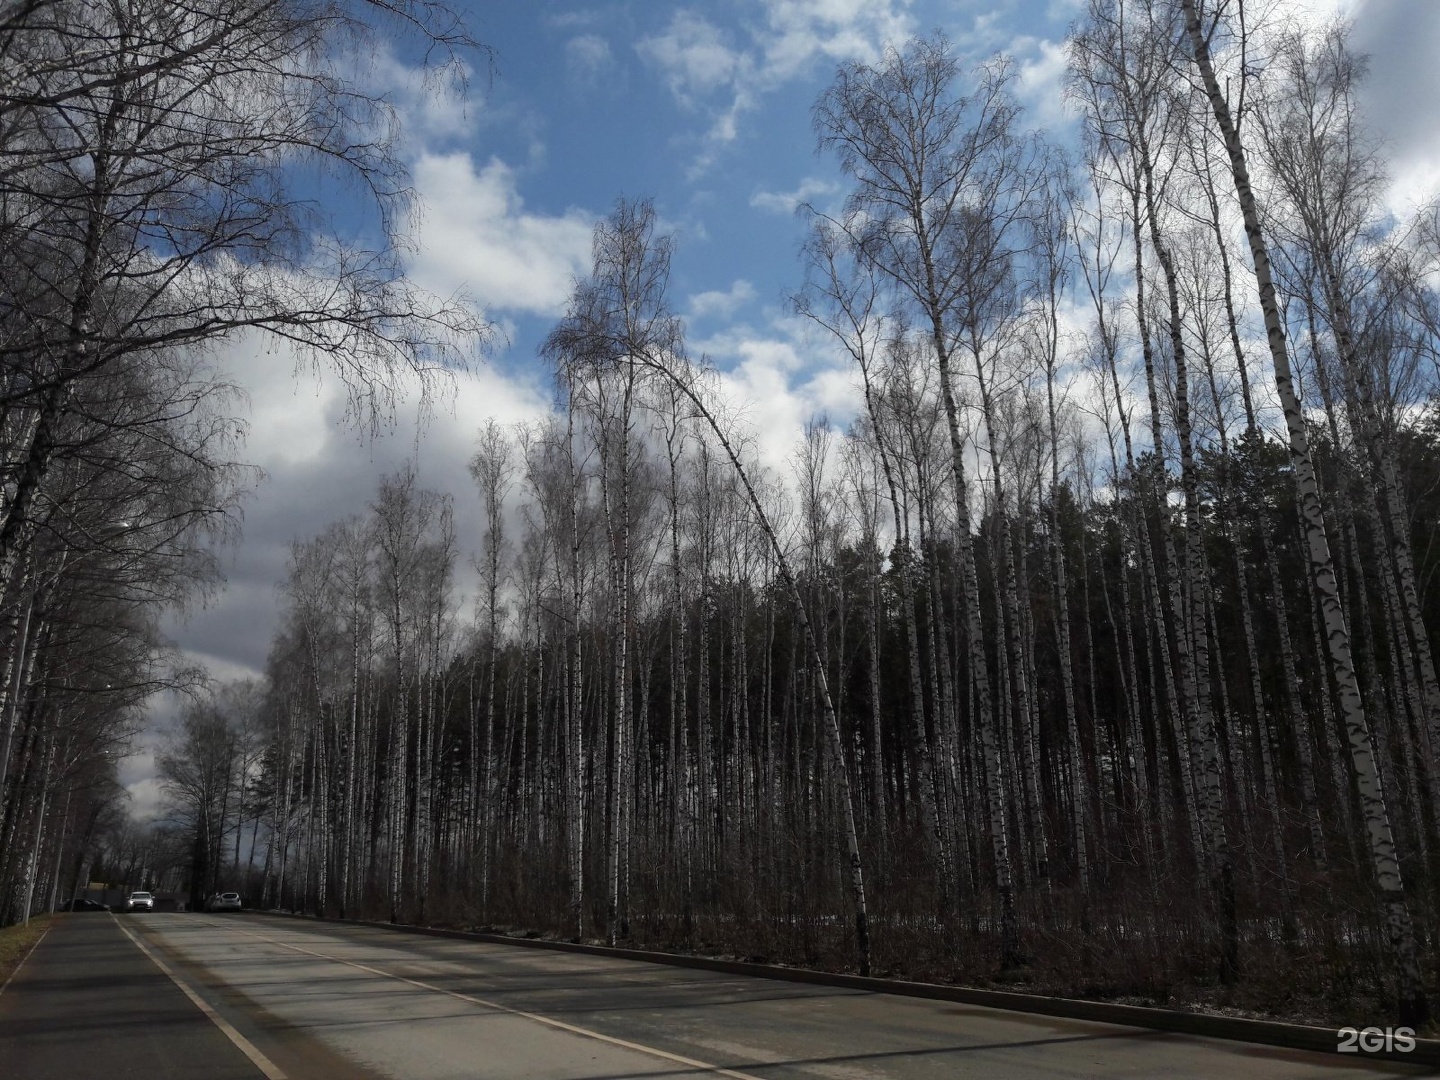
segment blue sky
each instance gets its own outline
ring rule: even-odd
[[[561,224],[602,213],[619,196],[650,196],[679,241],[672,300],[690,319],[692,336],[704,340],[740,325],[765,328],[800,277],[796,253],[804,228],[792,215],[797,195],[824,202],[838,191],[833,163],[815,154],[809,109],[842,60],[876,58],[886,42],[940,27],[973,56],[1008,50],[1020,62],[1020,89],[1036,117],[1059,119],[1060,41],[1078,5],[1066,2],[995,5],[887,0],[753,0],[747,3],[686,6],[652,3],[506,5],[476,10],[475,28],[496,50],[494,77],[477,71],[468,114],[446,133],[426,138],[417,178],[427,202],[427,258],[458,270],[466,258],[440,238],[467,219],[462,192],[507,195],[521,202],[533,230],[548,223],[555,256],[567,249]],[[531,315],[552,313],[511,307],[491,309],[520,329],[503,363],[522,366],[533,352]],[[550,283],[531,278],[530,299],[551,292]]]
[[[364,512],[381,476],[413,460],[423,485],[455,495],[461,550],[467,554],[480,544],[479,512],[466,467],[477,428],[492,416],[504,421],[535,419],[550,407],[550,378],[535,358],[535,347],[562,311],[573,277],[587,272],[591,227],[621,197],[653,197],[664,227],[677,235],[670,302],[686,319],[690,344],[726,374],[723,384],[765,463],[781,472],[806,420],[819,412],[843,423],[859,401],[854,376],[833,349],[787,313],[783,297],[801,283],[799,198],[832,205],[842,192],[834,163],[816,152],[809,111],[842,60],[874,60],[887,43],[939,28],[972,60],[1007,51],[1017,62],[1017,89],[1031,123],[1065,136],[1063,38],[1083,6],[1076,0],[976,3],[969,0],[746,0],[724,4],[540,1],[465,5],[474,32],[494,50],[493,71],[477,64],[465,99],[428,90],[402,55],[377,54],[365,78],[394,102],[407,126],[402,149],[419,199],[410,266],[417,281],[444,294],[464,287],[482,304],[505,337],[420,427],[413,395],[401,401],[391,431],[364,439],[347,420],[343,387],[325,373],[295,375],[294,357],[255,338],[232,342],[218,360],[249,396],[246,459],[265,470],[245,509],[244,539],[225,555],[229,587],[169,631],[186,655],[221,677],[259,675],[278,619],[278,592],[291,539],[310,537],[344,515]],[[1366,101],[1377,132],[1389,141],[1396,207],[1412,206],[1440,177],[1440,130],[1432,111],[1440,96],[1440,0],[1271,0],[1274,18],[1342,12],[1356,20],[1354,43],[1374,60]],[[154,803],[148,753],[126,766],[140,813]],[[160,725],[174,704],[159,702],[154,715]]]
[[[966,60],[981,60],[1001,51],[1012,57],[1027,123],[1071,143],[1076,133],[1063,101],[1064,39],[1084,0],[742,0],[738,3],[678,5],[633,0],[589,5],[550,0],[531,4],[474,5],[472,19],[477,34],[495,50],[493,71],[476,70],[466,104],[406,93],[397,98],[410,121],[410,156],[423,209],[414,273],[434,289],[468,286],[506,332],[509,344],[489,359],[506,376],[541,386],[534,348],[561,310],[571,276],[587,269],[589,226],[620,197],[653,196],[663,224],[678,237],[670,302],[686,318],[692,348],[732,375],[733,390],[751,401],[768,459],[784,461],[783,444],[816,409],[842,417],[855,403],[851,376],[825,343],[810,339],[786,313],[785,296],[802,282],[798,250],[806,228],[793,212],[802,197],[822,207],[837,203],[843,188],[833,160],[816,152],[810,109],[843,60],[876,60],[887,44],[936,29],[946,34]],[[1421,0],[1249,0],[1249,18],[1323,17],[1337,11],[1356,19],[1356,46],[1373,54],[1372,113],[1392,140],[1401,202],[1412,201],[1440,167],[1429,103],[1438,99],[1433,58],[1440,45],[1440,4]]]

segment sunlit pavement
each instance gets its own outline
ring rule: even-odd
[[[282,1051],[310,1040],[361,1075],[423,1080],[469,1077],[611,1078],[654,1075],[721,1075],[767,1078],[1000,1078],[1158,1077],[1232,1080],[1427,1075],[1421,1068],[987,1009],[982,1007],[704,972],[592,956],[399,934],[377,929],[249,916],[141,915],[132,920],[145,939],[246,1027],[246,1014],[262,1049],[269,1040]]]

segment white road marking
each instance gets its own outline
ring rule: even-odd
[[[286,1074],[208,1004],[180,977],[173,971],[128,928],[120,923],[120,928],[141,951],[148,958],[183,991],[188,998],[214,1023],[227,1038],[251,1060],[268,1080],[288,1080]]]
[[[230,923],[229,928],[243,934],[292,951],[337,963],[425,990],[536,1022],[546,1026],[712,1074],[738,1080],[764,1080],[756,1076],[669,1052],[661,1049],[623,1039],[541,1015],[520,1010],[495,1002],[451,990],[353,961],[294,945],[254,932],[240,929]]]

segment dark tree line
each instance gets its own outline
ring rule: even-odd
[[[431,374],[462,357],[483,326],[464,306],[434,302],[407,283],[394,240],[406,190],[389,107],[349,77],[378,30],[418,40],[441,62],[474,45],[446,8],[426,0],[313,4],[307,0],[22,0],[0,11],[0,671],[0,924],[27,917],[81,881],[95,855],[96,827],[116,803],[115,762],[130,750],[151,694],[197,684],[158,635],[161,617],[217,584],[215,545],[234,532],[247,470],[237,461],[243,428],[213,356],[259,333],[346,374],[363,418],[381,417],[401,372]],[[317,213],[310,187],[319,178],[343,192],[375,241],[363,246]]]

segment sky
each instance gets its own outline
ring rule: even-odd
[[[800,202],[835,206],[844,192],[835,161],[817,153],[810,110],[842,61],[876,61],[887,44],[941,29],[969,62],[1003,51],[1016,60],[1016,89],[1029,123],[1071,140],[1075,128],[1063,102],[1064,36],[1084,5],[1076,0],[752,0],[684,5],[637,0],[457,4],[493,56],[473,58],[464,96],[444,92],[383,46],[363,76],[395,105],[405,126],[401,147],[417,197],[408,268],[416,282],[445,296],[462,289],[477,299],[498,331],[495,342],[421,421],[418,392],[402,395],[391,427],[369,438],[348,419],[344,388],[327,373],[296,372],[294,356],[257,337],[226,343],[216,361],[245,393],[249,435],[242,457],[263,471],[245,504],[242,539],[221,554],[227,585],[204,605],[170,621],[167,631],[187,659],[222,679],[260,675],[280,616],[279,589],[292,540],[310,538],[341,517],[364,513],[382,476],[411,461],[423,486],[454,495],[461,552],[478,550],[484,530],[467,465],[481,424],[539,418],[554,398],[549,374],[536,356],[537,345],[562,312],[574,279],[588,272],[592,226],[621,198],[652,197],[663,229],[676,237],[669,301],[684,318],[691,352],[707,356],[763,461],[782,472],[807,420],[819,414],[843,424],[859,405],[856,377],[836,351],[787,311],[786,296],[802,283]],[[1376,132],[1387,142],[1397,212],[1415,206],[1440,178],[1440,63],[1440,0],[1276,0],[1306,18],[1338,12],[1354,20],[1354,47],[1372,58],[1364,100]],[[152,746],[177,706],[167,698],[153,705],[151,731],[122,772],[138,817],[157,805]]]

